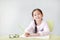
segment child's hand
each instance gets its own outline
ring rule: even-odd
[[[25,36],[28,37],[35,37],[40,36],[40,33],[35,33],[31,34],[29,33],[25,33]]]
[[[31,35],[29,33],[25,33],[25,36],[28,37]]]

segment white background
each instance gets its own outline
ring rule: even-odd
[[[29,23],[32,21],[32,17],[31,13],[32,15],[32,10],[36,8],[39,8],[43,11],[44,15],[44,20],[48,20],[46,19],[53,20],[54,21],[54,25],[53,34],[55,34],[60,35],[60,31],[59,33],[60,27],[59,28],[60,24],[59,26],[60,20],[60,16],[59,18],[60,14],[59,15],[60,11],[60,0],[0,0],[0,35],[4,35],[13,34],[11,33],[16,34],[14,33],[18,34],[22,34],[20,33],[25,30],[22,29],[26,29],[24,28],[28,27]]]

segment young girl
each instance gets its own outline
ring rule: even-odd
[[[49,29],[47,23],[43,21],[43,14],[41,10],[37,8],[38,9],[34,9],[32,12],[32,14],[33,20],[29,26],[25,31],[25,34],[23,34],[27,37],[28,37],[35,36],[33,37],[38,36],[42,36],[49,35]]]

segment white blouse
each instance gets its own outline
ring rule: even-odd
[[[38,26],[37,27],[37,33],[40,33],[40,35],[44,35],[49,34],[50,30],[49,32],[49,28],[46,22],[45,21],[41,21],[43,22]],[[35,25],[34,21],[32,21],[30,25],[26,28],[25,32],[30,33],[30,34],[34,33]]]

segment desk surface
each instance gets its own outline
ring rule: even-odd
[[[45,39],[37,38],[10,38],[7,36],[3,36],[5,37],[1,36],[0,39],[1,40],[60,40],[60,36],[54,35],[50,35],[49,39]]]

